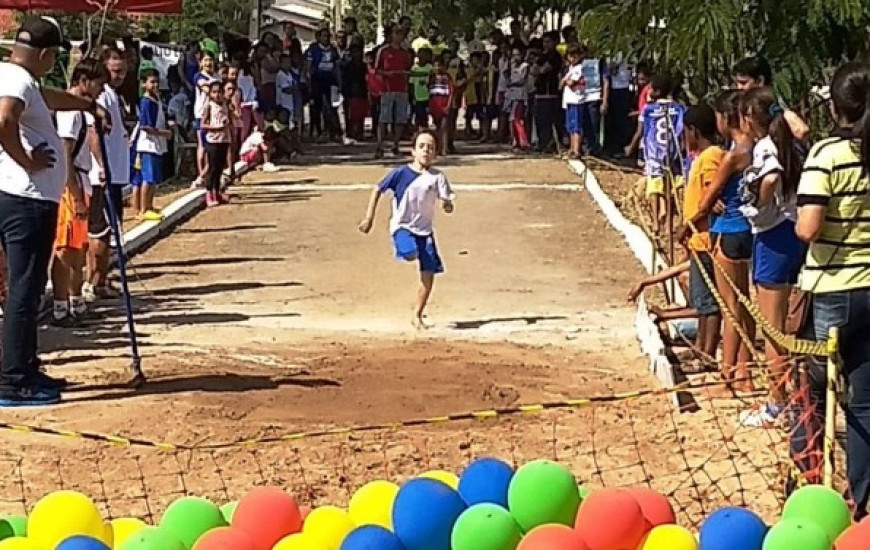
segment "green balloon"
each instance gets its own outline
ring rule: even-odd
[[[582,501],[586,499],[592,491],[583,485],[582,484],[578,484],[578,490],[579,496],[581,500]]]
[[[125,541],[120,550],[187,550],[184,544],[178,537],[168,530],[156,527],[149,526],[138,530]]]
[[[16,536],[21,537],[26,537],[27,517],[22,515],[9,515],[0,520],[0,540]]]
[[[527,532],[538,526],[548,524],[560,524],[573,527],[579,505],[581,500],[575,479],[570,471],[562,465],[546,460],[538,460],[526,464],[518,469],[511,480],[508,491],[508,508],[523,531]]]
[[[220,510],[227,524],[231,524],[233,516],[238,505],[238,501],[233,501],[225,504],[220,507]]]
[[[521,539],[520,529],[510,512],[498,505],[489,503],[481,503],[466,509],[459,517],[453,527],[451,538],[451,550],[515,550]]]
[[[819,527],[804,520],[788,519],[779,522],[770,529],[764,539],[762,550],[830,550],[832,544],[826,533]]]
[[[815,524],[823,530],[831,541],[835,541],[839,535],[851,526],[852,519],[848,504],[841,495],[832,489],[821,485],[808,485],[797,490],[787,500],[783,510],[782,519],[800,520],[807,523]]]
[[[192,549],[197,540],[205,533],[213,528],[227,526],[227,522],[217,505],[206,499],[197,497],[184,497],[172,503],[166,510],[160,521],[160,528],[170,531],[183,543],[185,548]]]

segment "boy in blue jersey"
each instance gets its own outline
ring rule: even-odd
[[[670,199],[665,196],[665,177],[668,172],[675,179],[683,175],[683,165],[681,161],[684,154],[682,142],[683,120],[686,108],[672,99],[673,89],[673,82],[670,77],[664,74],[658,74],[652,78],[650,86],[650,102],[639,116],[639,122],[643,129],[642,145],[645,161],[644,168],[646,193],[655,223],[654,231],[656,235],[661,233],[666,224],[666,201]]]
[[[390,223],[390,228],[396,255],[401,261],[419,261],[421,276],[421,285],[418,291],[412,322],[413,327],[419,330],[428,328],[424,321],[424,310],[432,291],[435,275],[445,271],[434,240],[433,225],[436,204],[440,199],[444,211],[449,214],[454,210],[454,195],[444,173],[431,169],[439,149],[438,137],[432,130],[422,130],[413,137],[411,151],[413,159],[412,163],[394,168],[372,191],[365,216],[359,225],[359,230],[367,235],[372,228],[380,197],[390,190],[393,194],[393,211]]]

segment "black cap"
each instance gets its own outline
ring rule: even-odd
[[[59,24],[54,18],[44,17],[34,17],[26,19],[19,29],[16,38],[16,43],[38,49],[47,49],[61,47],[67,50],[72,50],[70,42],[65,38]]]

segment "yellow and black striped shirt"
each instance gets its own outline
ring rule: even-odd
[[[817,143],[811,150],[806,161],[798,189],[798,206],[813,204],[826,206],[824,222],[819,238],[810,245],[801,280],[801,288],[814,293],[833,292],[870,287],[870,195],[870,179],[864,172],[860,161],[859,142],[842,136],[835,136]]]

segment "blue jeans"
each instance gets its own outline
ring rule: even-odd
[[[601,149],[599,139],[601,128],[601,101],[593,101],[580,104],[580,115],[581,127],[583,132],[584,142],[587,152],[594,155],[599,153]]]
[[[859,520],[867,515],[866,509],[870,498],[870,336],[870,288],[846,291],[814,294],[811,323],[806,332],[817,341],[827,340],[829,328],[838,327],[843,372],[846,385],[843,397],[847,428],[846,441],[847,476],[852,497],[856,505],[855,519]],[[822,456],[826,395],[826,362],[818,358],[810,358],[804,382],[796,387],[808,390],[804,403],[799,403],[792,416],[795,421],[791,438],[791,450],[794,457]],[[808,464],[797,459],[798,467],[805,471]]]
[[[38,316],[41,297],[45,291],[48,275],[48,267],[52,255],[57,224],[58,204],[52,202],[20,197],[0,192],[0,242],[5,252],[8,271],[8,295],[4,314],[2,332],[2,366],[0,370],[0,394],[29,384],[31,377],[38,373],[39,361],[37,357]]]

